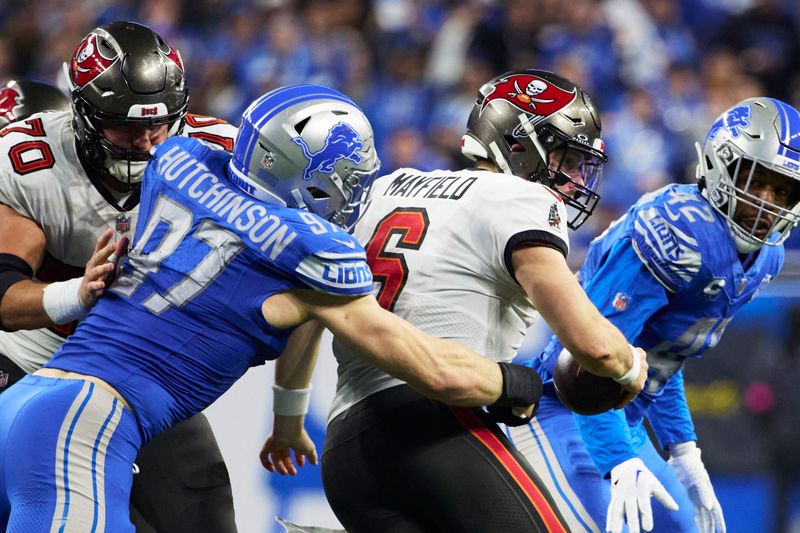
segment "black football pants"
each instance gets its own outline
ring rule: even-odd
[[[563,520],[541,481],[493,422],[486,420],[482,411],[476,409],[456,408],[425,398],[404,385],[379,392],[360,402],[334,419],[328,427],[322,460],[323,485],[331,507],[348,533],[368,533],[473,532],[477,533],[566,532]]]

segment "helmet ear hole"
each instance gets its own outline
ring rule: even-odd
[[[527,151],[524,145],[516,141],[513,137],[509,136],[505,136],[505,139],[508,144],[509,148],[511,152],[515,152],[522,153]]]
[[[309,121],[311,117],[306,117],[306,118],[300,121],[296,124],[295,124],[294,128],[298,135],[302,135],[302,133]]]
[[[306,189],[311,196],[316,199],[325,199],[330,198],[330,195],[321,189],[312,186]]]

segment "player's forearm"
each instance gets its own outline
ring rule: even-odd
[[[466,406],[492,405],[500,396],[503,389],[503,378],[498,364],[456,343],[439,339],[426,334],[387,312],[387,321],[373,324],[369,329],[354,337],[343,340],[357,349],[364,358],[387,373],[404,381],[421,394],[451,405]]]
[[[315,365],[319,348],[320,339],[324,326],[316,320],[312,320],[301,325],[293,332],[285,349],[281,355],[276,361],[275,374],[275,384],[286,389],[303,389],[309,386]]]
[[[9,287],[0,303],[0,323],[3,329],[8,331],[37,329],[52,326],[53,322],[46,313],[43,306],[43,290],[46,284],[41,283],[30,280],[22,280]]]
[[[633,365],[633,355],[629,344],[621,332],[597,312],[597,322],[593,327],[593,338],[576,340],[576,351],[569,350],[573,355],[589,372],[602,376],[615,378],[625,375]]]
[[[598,415],[588,416],[577,415],[575,419],[586,447],[593,461],[602,475],[608,474],[612,468],[637,455],[631,442],[630,431],[627,425],[624,410],[611,410]]]
[[[569,270],[563,258],[555,250],[539,247],[514,251],[517,279],[562,344],[584,368],[595,374],[615,378],[625,375],[633,366],[633,358],[627,341],[621,332],[600,314]]]

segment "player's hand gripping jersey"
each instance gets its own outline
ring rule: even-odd
[[[73,113],[68,111],[35,114],[26,120],[10,124],[0,131],[0,202],[36,222],[43,229],[46,239],[46,250],[43,262],[34,276],[42,282],[55,282],[83,276],[84,266],[91,256],[97,237],[111,227],[121,236],[134,227],[138,213],[137,196],[131,196],[127,206],[124,199],[119,203],[130,209],[121,212],[106,200],[88,178],[78,158],[73,127]],[[75,328],[75,323],[48,329],[11,331],[0,331],[0,351],[29,374],[41,367]],[[182,135],[202,139],[215,148],[231,150],[236,129],[223,120],[188,114]]]
[[[265,323],[260,306],[270,295],[293,288],[308,288],[339,295],[370,294],[373,282],[360,244],[342,229],[310,213],[267,204],[251,198],[219,176],[224,176],[230,155],[191,139],[171,138],[156,149],[158,164],[149,164],[143,180],[141,210],[132,248],[110,293],[99,301],[78,331],[73,334],[47,366],[98,376],[113,386],[131,404],[146,440],[175,422],[202,410],[232,385],[248,368],[280,355],[292,329],[276,329]]]
[[[784,257],[783,246],[763,246],[753,261],[743,268],[725,220],[715,213],[695,185],[670,185],[644,197],[591,244],[588,256],[579,274],[581,283],[594,304],[636,345],[646,349],[650,367],[647,388],[624,410],[629,426],[639,426],[651,404],[660,414],[651,420],[662,445],[697,440],[683,389],[682,365],[687,358],[697,357],[717,343],[725,328],[739,308],[754,298],[763,287],[781,271]],[[627,431],[623,424],[616,423],[621,413],[611,412],[592,417],[579,417],[587,446],[603,474],[612,466],[635,455],[626,438],[618,438],[616,431]],[[543,354],[532,363],[545,378],[552,374],[553,365],[562,347],[554,337]],[[643,430],[633,434],[635,448],[646,435]],[[618,442],[616,449],[607,442]]]
[[[562,198],[546,186],[509,175],[480,170],[422,172],[410,169],[401,169],[377,180],[373,187],[371,203],[356,227],[355,236],[364,244],[375,281],[376,297],[379,303],[431,335],[455,341],[483,354],[491,354],[501,361],[509,361],[514,357],[528,327],[537,316],[531,303],[514,278],[510,254],[521,243],[534,242],[551,246],[566,255],[568,251],[567,218]],[[339,381],[330,419],[371,394],[403,383],[363,361],[341,344],[334,342],[334,351],[339,363]]]

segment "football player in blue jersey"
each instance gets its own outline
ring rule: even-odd
[[[278,357],[282,352],[303,351],[308,347],[294,340],[319,321],[367,360],[406,381],[421,392],[450,404],[515,406],[528,415],[538,399],[536,371],[525,366],[494,362],[457,344],[429,336],[380,307],[372,294],[372,279],[361,244],[345,230],[366,198],[379,165],[370,125],[358,107],[343,94],[314,84],[280,88],[259,98],[246,109],[232,155],[196,139],[173,137],[156,147],[143,177],[140,214],[129,256],[122,261],[116,282],[45,367],[22,379],[0,396],[0,525],[12,532],[86,531],[133,532],[128,513],[133,461],[142,445],[162,431],[202,410],[229,388],[250,367]],[[307,396],[289,387],[275,392],[283,413],[302,422]],[[297,431],[288,442],[299,463],[317,460],[313,445],[304,431]]]
[[[64,66],[67,95],[52,87],[21,80],[0,89],[0,122],[4,125],[0,141],[0,392],[46,363],[103,291],[106,276],[114,267],[108,261],[113,235],[119,245],[137,222],[141,179],[152,147],[173,135],[198,137],[230,152],[237,129],[223,120],[188,113],[189,90],[180,53],[149,28],[133,22],[118,21],[93,28],[80,42]],[[131,512],[138,533],[185,530],[200,533],[234,533],[236,529],[232,492],[227,469],[206,417],[201,413],[159,435],[143,448],[136,462],[138,469],[131,495]]]
[[[744,100],[725,112],[714,122],[702,147],[698,144],[697,185],[671,185],[644,196],[592,243],[578,278],[593,302],[632,341],[646,349],[650,366],[646,388],[624,411],[611,411],[595,416],[574,416],[555,398],[547,381],[562,347],[555,338],[532,364],[545,379],[545,394],[533,424],[510,430],[515,443],[539,472],[550,472],[547,480],[550,491],[561,495],[561,510],[576,530],[621,532],[625,523],[631,533],[644,529],[668,532],[700,531],[706,533],[726,531],[723,514],[703,462],[685,396],[682,369],[685,362],[715,345],[735,313],[780,272],[784,257],[783,243],[797,222],[800,209],[800,112],[779,100],[761,97]],[[669,453],[669,461],[663,460],[643,428],[643,418],[649,418],[661,447]],[[651,495],[661,502],[651,506]],[[679,511],[668,511],[677,502]]]

